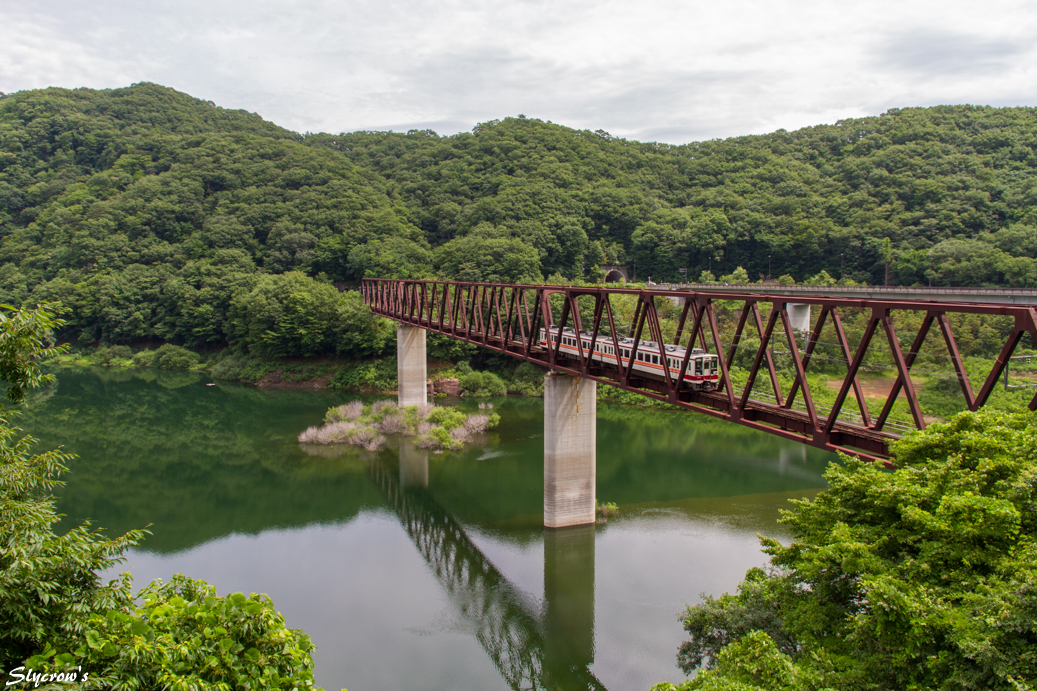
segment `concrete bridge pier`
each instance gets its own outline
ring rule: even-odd
[[[426,330],[416,327],[397,324],[398,397],[398,406],[403,407],[427,403]]]
[[[550,371],[545,377],[544,410],[544,524],[546,528],[559,528],[595,523],[596,455],[596,381]]]

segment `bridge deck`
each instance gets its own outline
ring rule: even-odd
[[[1037,305],[1037,288],[996,288],[936,287],[913,286],[909,287],[889,286],[814,286],[804,285],[782,286],[778,284],[753,285],[699,284],[665,284],[657,287],[676,292],[711,293],[728,293],[735,292],[747,294],[778,295],[794,298],[799,297],[863,299],[876,300],[904,300],[946,303],[980,303],[992,305],[1015,305],[1032,306]]]
[[[933,326],[940,334],[969,410],[984,406],[1017,345],[1027,333],[1037,344],[1037,310],[1033,306],[956,302],[931,302],[884,297],[856,299],[802,294],[795,296],[725,291],[684,291],[680,318],[672,342],[686,347],[680,374],[661,381],[641,376],[631,366],[603,363],[584,353],[574,359],[555,347],[541,348],[538,331],[547,326],[569,327],[591,334],[592,343],[608,343],[619,349],[620,330],[610,300],[614,295],[636,296],[637,305],[627,333],[633,337],[631,360],[640,352],[657,353],[664,358],[662,327],[655,299],[673,299],[674,292],[664,289],[640,290],[619,288],[542,286],[380,279],[364,279],[361,287],[365,301],[374,313],[574,375],[583,376],[642,395],[832,451],[840,451],[871,460],[889,459],[891,442],[906,430],[926,427],[910,370]],[[955,312],[1011,316],[1014,324],[979,392],[974,394],[947,315]],[[814,403],[805,371],[828,323],[847,367],[834,403],[828,410]],[[872,419],[858,375],[864,360],[881,341],[898,374],[879,415]],[[719,357],[720,387],[714,391],[693,391],[681,385],[696,343]],[[746,385],[735,392],[728,365],[751,330],[759,337]],[[909,350],[903,350],[891,314],[899,310],[925,315]],[[775,344],[789,348],[795,381],[787,395],[782,394],[771,350]],[[808,304],[820,308],[815,321],[804,330],[807,346],[801,350],[788,306],[792,304]],[[853,354],[840,318],[841,310],[867,313],[867,327]],[[741,305],[739,322],[729,343],[723,340],[718,326],[716,302]],[[914,425],[909,428],[888,419],[897,399],[906,399]],[[755,390],[757,376],[766,371],[774,396]],[[765,326],[759,305],[771,307]],[[580,316],[593,322],[586,332]],[[857,407],[859,414],[846,410],[843,404]],[[1036,395],[1028,408],[1037,411]]]

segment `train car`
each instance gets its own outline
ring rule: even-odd
[[[620,338],[618,355],[612,338],[599,335],[592,352],[591,345],[592,334],[569,328],[560,329],[553,325],[549,329],[551,336],[551,348],[557,342],[559,354],[579,359],[580,344],[585,355],[589,354],[591,359],[607,364],[628,366],[634,344],[634,338]],[[660,380],[665,380],[664,367],[669,369],[671,379],[677,379],[687,350],[680,345],[663,345],[665,362],[661,359],[658,343],[651,341],[640,341],[637,354],[633,364],[633,371],[645,376]],[[699,348],[692,348],[684,381],[687,387],[693,390],[711,390],[716,388],[719,377],[719,358]],[[547,332],[542,327],[539,331],[539,343],[544,349],[548,347]]]

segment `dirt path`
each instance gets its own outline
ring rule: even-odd
[[[872,378],[866,379],[862,378],[860,381],[865,398],[887,399],[896,380],[895,378]],[[828,380],[828,388],[838,391],[842,384],[842,380]],[[914,382],[916,390],[922,387],[918,382]]]

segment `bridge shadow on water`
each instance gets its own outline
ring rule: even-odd
[[[544,605],[510,582],[469,537],[463,525],[434,499],[428,488],[428,452],[415,447],[411,440],[401,439],[396,467],[385,459],[369,464],[369,473],[427,564],[507,684],[514,690],[569,691],[606,688],[589,669],[594,661],[594,571],[595,525],[589,525],[559,530],[544,529]]]

